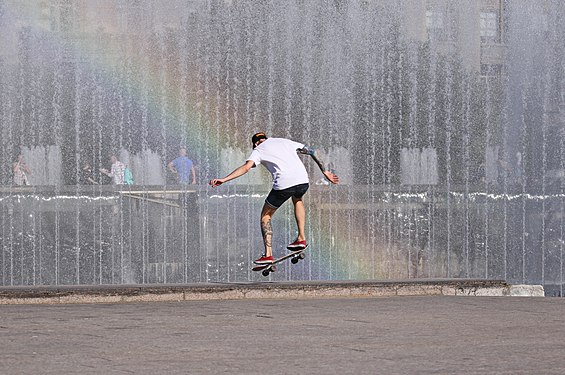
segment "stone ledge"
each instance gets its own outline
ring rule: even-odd
[[[544,296],[543,286],[537,285],[510,285],[500,280],[442,279],[425,279],[421,280],[375,281],[299,281],[277,282],[235,283],[212,283],[168,285],[122,285],[7,287],[0,288],[0,304],[73,304],[106,303],[160,302],[200,300],[261,299],[278,299],[360,297],[414,296],[531,296]]]
[[[509,291],[509,296],[516,296],[537,297],[541,297],[545,296],[545,292],[542,285],[511,285]]]

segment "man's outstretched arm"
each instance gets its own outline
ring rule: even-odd
[[[305,145],[303,148],[297,150],[298,153],[310,155],[316,163],[328,181],[334,184],[339,184],[339,177],[329,170],[326,169],[324,165],[325,163],[321,160],[319,155],[314,148]]]
[[[237,178],[245,174],[253,167],[255,163],[251,160],[247,160],[246,163],[236,169],[227,176],[223,178],[219,179],[213,179],[208,183],[212,186],[215,187],[220,185],[226,182]]]

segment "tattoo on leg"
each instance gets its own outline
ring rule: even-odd
[[[261,223],[261,229],[263,237],[264,242],[266,247],[271,247],[272,241],[272,235],[273,233],[272,229],[271,220],[269,219],[270,220]]]

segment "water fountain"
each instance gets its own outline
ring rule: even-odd
[[[261,277],[250,272],[250,262],[262,249],[257,215],[269,188],[268,177],[259,170],[247,179],[214,190],[205,183],[238,163],[250,152],[250,135],[258,130],[307,142],[323,151],[345,183],[326,187],[314,165],[308,165],[313,183],[307,198],[310,247],[307,261],[271,275],[272,279],[386,279],[440,277],[504,278],[511,282],[544,284],[550,293],[563,295],[564,257],[564,190],[565,62],[563,49],[565,5],[556,0],[530,2],[493,0],[485,2],[421,1],[249,1],[43,0],[34,3],[0,0],[0,211],[1,285],[164,283],[255,280]],[[104,176],[97,176],[102,185],[79,185],[81,162],[108,169],[110,153],[131,165],[137,185],[113,187]],[[198,185],[178,185],[165,166],[183,146],[197,165]],[[292,239],[295,230],[289,207],[282,207],[274,222],[276,252]],[[33,171],[31,186],[14,186],[11,165],[21,153]]]

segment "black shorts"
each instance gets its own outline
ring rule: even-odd
[[[278,208],[287,200],[292,197],[297,198],[301,198],[307,191],[309,187],[308,183],[296,185],[282,190],[276,190],[272,189],[267,197],[265,201],[268,205],[274,208]]]

